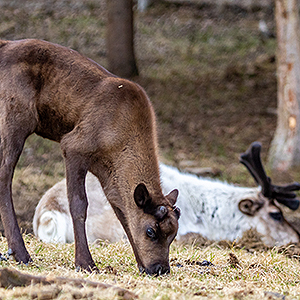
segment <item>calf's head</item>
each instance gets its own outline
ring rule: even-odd
[[[136,207],[130,215],[130,220],[116,210],[118,216],[122,223],[130,241],[138,264],[139,270],[150,275],[160,275],[169,273],[170,269],[169,262],[169,248],[177,233],[178,229],[178,221],[180,214],[180,210],[175,205],[178,195],[178,191],[174,190],[165,196],[158,196],[150,193],[144,184],[139,184],[136,188],[133,196]]]

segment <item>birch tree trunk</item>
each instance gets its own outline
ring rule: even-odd
[[[153,1],[149,0],[138,0],[138,4],[137,5],[138,11],[142,12],[146,11],[146,10],[151,3]]]
[[[109,71],[119,76],[127,78],[138,75],[138,71],[134,53],[134,38],[133,19],[132,0],[107,0],[108,21],[107,28],[107,35],[106,40],[107,44],[108,56]]]
[[[300,55],[299,32],[299,14],[297,0],[276,0],[275,3],[276,10],[275,15],[276,19],[277,41],[277,79],[278,115],[276,132],[272,142],[269,154],[269,166],[273,169],[282,171],[286,171],[291,167],[300,165],[300,116],[299,112],[300,104]]]

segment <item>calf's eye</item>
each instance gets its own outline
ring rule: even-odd
[[[153,228],[149,227],[148,229],[147,227],[146,233],[148,237],[152,239],[156,239],[156,234]]]

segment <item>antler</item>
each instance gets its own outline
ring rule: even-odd
[[[295,199],[297,195],[293,191],[300,190],[300,184],[296,182],[288,185],[282,186],[275,185],[271,184],[271,179],[266,174],[261,162],[260,153],[261,149],[261,145],[258,141],[251,144],[251,145],[245,153],[241,154],[240,158],[240,162],[245,165],[259,186],[260,185],[262,188],[262,195],[270,199],[276,199],[280,203],[288,207],[293,210],[296,210],[299,206],[300,203],[298,199]]]

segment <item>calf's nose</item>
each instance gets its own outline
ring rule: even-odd
[[[170,269],[169,265],[165,266],[159,263],[149,266],[151,267],[145,269],[145,272],[149,275],[156,276],[165,275],[163,274],[168,274],[170,273]]]

